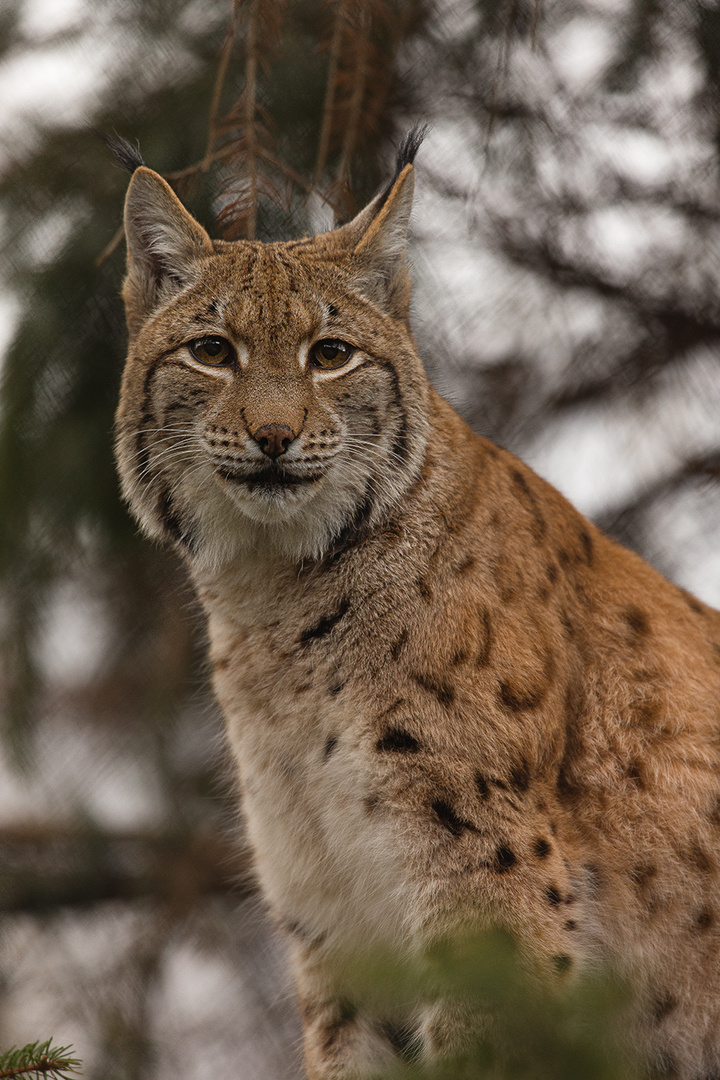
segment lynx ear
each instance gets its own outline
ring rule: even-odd
[[[213,253],[212,243],[208,235],[183,206],[168,184],[156,173],[144,166],[134,171],[126,197],[124,218],[127,247],[127,275],[123,291],[130,334],[134,335],[151,312],[163,301],[179,291],[196,278],[198,260]]]
[[[395,317],[407,321],[409,313],[410,283],[405,257],[407,232],[412,205],[414,182],[413,161],[427,131],[427,126],[413,128],[398,147],[395,176],[387,186],[355,219],[327,236],[337,253],[350,251],[350,266],[356,270],[356,283],[363,293]]]
[[[361,234],[352,251],[351,264],[357,272],[357,283],[363,293],[387,309],[394,317],[407,319],[410,299],[410,282],[405,257],[408,225],[411,211],[414,185],[414,172],[412,164],[406,164],[388,191],[382,193],[349,225]]]

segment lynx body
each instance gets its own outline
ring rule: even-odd
[[[388,1019],[348,1007],[342,973],[360,949],[415,953],[444,936],[499,923],[513,931],[549,979],[569,979],[587,963],[605,957],[636,984],[640,1031],[650,1060],[683,1080],[710,1078],[720,1069],[720,615],[669,583],[639,558],[607,539],[518,459],[472,433],[427,382],[408,324],[409,284],[403,255],[414,178],[409,145],[390,186],[349,225],[308,240],[276,244],[212,242],[157,174],[137,168],[127,198],[128,274],[124,290],[131,340],[117,417],[117,457],[125,495],[147,534],[172,542],[187,562],[208,618],[215,687],[240,775],[244,813],[262,890],[278,921],[290,935],[304,1020],[307,1072],[311,1079],[364,1077],[396,1060],[396,1039]],[[461,1037],[463,1023],[451,1010],[419,1006],[400,1022],[429,1056]]]

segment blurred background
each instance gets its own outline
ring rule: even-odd
[[[112,460],[112,419],[124,353],[121,216],[127,177],[89,127],[129,137],[214,236],[278,239],[319,231],[351,215],[392,172],[395,145],[413,123],[430,124],[419,156],[411,242],[415,333],[429,376],[474,428],[518,453],[600,525],[710,604],[720,605],[720,12],[714,0],[166,0],[7,0],[0,4],[0,343],[3,347],[0,434],[0,1047],[50,1037],[72,1044],[94,1080],[288,1080],[299,1076],[298,1023],[282,947],[263,916],[242,839],[220,721],[208,689],[202,622],[178,559],[139,538],[118,496]]]

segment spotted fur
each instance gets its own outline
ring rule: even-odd
[[[244,813],[265,898],[290,935],[304,1017],[307,1070],[312,1080],[359,1077],[390,1065],[407,1046],[429,1055],[457,1029],[457,1017],[417,1006],[401,1017],[374,1016],[349,998],[343,976],[354,953],[370,948],[413,953],[444,935],[499,923],[514,931],[549,979],[566,979],[603,956],[637,985],[637,1036],[656,1065],[672,1060],[680,1080],[715,1074],[720,1064],[720,615],[671,585],[635,555],[607,539],[519,460],[472,433],[426,379],[408,324],[409,284],[403,256],[414,172],[406,155],[392,184],[350,224],[324,235],[282,244],[211,241],[156,173],[136,167],[127,197],[128,276],[124,287],[131,342],[117,416],[117,456],[123,491],[146,533],[173,544],[186,561],[208,617],[215,686],[242,784]],[[308,367],[308,349],[321,339],[341,339],[355,349],[347,365],[331,372]],[[188,343],[211,333],[229,341],[235,358],[228,367],[208,367],[192,356]],[[293,435],[283,453],[269,461],[257,433],[268,427]]]

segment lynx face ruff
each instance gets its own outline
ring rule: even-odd
[[[215,687],[240,777],[247,828],[266,902],[290,935],[304,1022],[307,1073],[312,1079],[363,1077],[397,1059],[384,1018],[348,1007],[342,973],[360,948],[416,953],[441,936],[496,923],[511,928],[549,978],[567,978],[602,955],[636,983],[640,1035],[650,1059],[683,1080],[715,1076],[720,1068],[720,615],[669,583],[635,555],[611,542],[518,459],[472,433],[427,381],[408,323],[410,289],[404,256],[413,185],[413,140],[402,149],[394,181],[354,221],[327,234],[289,243],[213,242],[156,173],[138,166],[131,181],[125,211],[129,266],[124,288],[130,343],[117,418],[117,459],[125,496],[146,533],[171,543],[185,559],[208,617]],[[426,1056],[443,1051],[463,1026],[441,1004],[425,1010],[421,1004],[403,1020]]]

